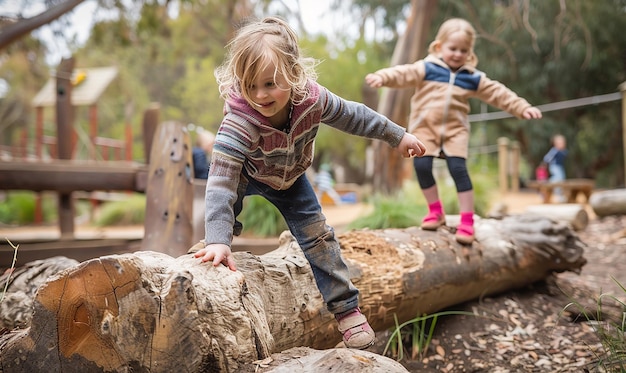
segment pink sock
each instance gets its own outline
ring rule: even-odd
[[[443,215],[443,207],[440,199],[428,205],[429,209],[429,212],[433,214]]]
[[[460,215],[460,224],[463,225],[473,226],[474,222],[473,215],[475,214],[472,212],[461,212]]]

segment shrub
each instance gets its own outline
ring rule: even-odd
[[[132,225],[143,224],[145,219],[146,199],[145,194],[131,194],[127,199],[118,201],[106,202],[99,207],[99,211],[94,221],[94,225],[99,226]]]
[[[35,212],[38,194],[34,192],[26,191],[10,191],[0,197],[0,223],[14,225],[25,225],[32,224],[35,220]],[[57,218],[57,195],[40,193],[43,222],[54,222]]]
[[[238,219],[243,224],[245,232],[257,237],[268,237],[279,236],[283,231],[288,229],[282,215],[276,207],[264,198],[260,196],[254,195],[245,198],[243,210]]]

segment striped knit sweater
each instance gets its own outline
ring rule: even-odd
[[[397,147],[405,132],[404,128],[394,123],[363,104],[344,100],[312,80],[309,84],[310,97],[302,103],[293,107],[289,132],[285,132],[272,127],[269,121],[242,98],[228,99],[225,105],[225,115],[215,138],[206,190],[205,227],[205,240],[207,244],[216,243],[231,244],[233,227],[235,220],[233,206],[237,198],[237,191],[242,171],[244,167],[249,176],[277,190],[286,190],[311,166],[314,154],[314,142],[321,122],[349,134],[386,141],[391,147]]]

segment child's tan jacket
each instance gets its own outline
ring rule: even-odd
[[[464,66],[454,72],[442,61],[431,54],[424,59],[411,64],[400,65],[382,69],[376,72],[383,80],[383,85],[392,88],[402,88],[415,87],[415,92],[411,99],[411,109],[408,130],[420,139],[426,145],[427,155],[440,156],[442,152],[447,156],[467,158],[468,150],[470,125],[468,118],[470,108],[468,99],[474,97],[520,118],[525,110],[532,105],[501,83],[490,79],[482,72],[471,66]]]

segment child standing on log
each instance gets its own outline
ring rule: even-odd
[[[358,306],[358,291],[350,280],[348,269],[341,256],[340,246],[332,228],[328,226],[315,193],[304,172],[312,165],[315,138],[321,122],[347,133],[386,141],[391,147],[396,147],[404,157],[421,156],[426,152],[423,143],[399,125],[361,104],[344,100],[316,82],[315,60],[301,56],[296,34],[288,24],[279,18],[270,17],[249,24],[240,29],[227,47],[226,61],[215,70],[220,92],[225,101],[224,117],[216,135],[206,188],[205,247],[197,252],[194,256],[217,267],[221,262],[235,272],[236,267],[231,250],[232,237],[241,233],[242,225],[235,219],[241,211],[244,196],[255,194],[263,196],[278,208],[310,264],[318,287],[329,311],[334,314],[346,346],[352,348],[366,348],[374,342],[375,334]]]
[[[476,69],[478,60],[473,50],[476,36],[474,28],[464,19],[455,18],[448,20],[441,25],[435,39],[429,46],[429,56],[414,63],[382,69],[366,76],[365,82],[375,89],[384,86],[395,88],[415,87],[415,92],[411,99],[411,109],[408,130],[426,143],[427,152],[424,157],[414,159],[414,166],[419,184],[429,207],[429,213],[423,218],[422,229],[435,230],[445,224],[445,215],[432,170],[434,156],[445,158],[451,176],[454,180],[459,199],[460,221],[455,234],[456,240],[463,244],[471,244],[474,239],[473,217],[474,211],[474,196],[472,183],[466,165],[470,133],[470,125],[468,120],[469,106],[468,99],[474,97],[508,112],[519,118],[532,119],[541,118],[541,111],[500,83],[487,78],[484,73]]]

